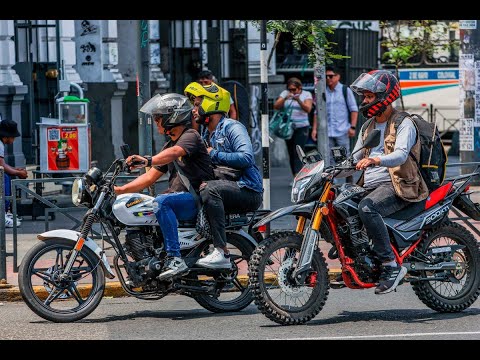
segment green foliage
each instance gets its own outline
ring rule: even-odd
[[[459,40],[449,38],[449,29],[454,29],[453,25],[446,21],[428,20],[397,20],[395,21],[380,21],[383,39],[381,45],[385,51],[382,59],[386,62],[395,65],[396,69],[403,66],[415,65],[410,62],[415,57],[420,56],[420,64],[428,64],[429,60],[433,58],[434,53],[440,50],[445,50],[454,49],[459,47]],[[419,65],[418,60],[415,64]]]
[[[304,46],[308,51],[308,60],[311,66],[324,57],[326,63],[331,63],[333,59],[337,59],[350,58],[347,56],[333,53],[333,46],[337,44],[327,39],[327,34],[334,34],[334,27],[330,25],[324,20],[267,20],[267,31],[277,33],[277,35],[281,33],[288,33],[292,35],[292,44],[298,51]],[[260,30],[260,21],[256,20],[250,22]]]

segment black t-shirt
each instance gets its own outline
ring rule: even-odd
[[[189,180],[193,188],[197,191],[201,183],[205,181],[214,179],[213,168],[210,157],[203,141],[199,133],[193,129],[186,129],[176,142],[170,141],[166,143],[162,150],[178,145],[185,150],[186,155],[176,160],[180,168]],[[183,184],[177,172],[173,162],[169,164],[161,166],[153,166],[163,173],[170,172],[169,183],[169,189],[165,192],[175,192],[190,191]]]

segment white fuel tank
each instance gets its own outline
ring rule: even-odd
[[[132,226],[139,225],[150,225],[159,226],[153,210],[153,197],[144,194],[136,193],[119,194],[113,205],[113,212],[117,219],[124,224]]]

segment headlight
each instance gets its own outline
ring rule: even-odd
[[[72,188],[72,203],[76,206],[81,206],[84,201],[85,201],[86,193],[86,186],[85,182],[83,178],[76,178],[73,183]]]
[[[297,203],[299,201],[303,200],[303,199],[305,195],[306,186],[310,181],[312,178],[312,176],[308,176],[297,181],[293,184],[291,195],[291,200],[293,203]]]

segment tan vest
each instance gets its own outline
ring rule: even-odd
[[[406,161],[401,165],[388,169],[397,196],[409,202],[418,202],[427,198],[429,194],[427,186],[421,175],[420,171],[414,159],[409,155]],[[384,135],[384,153],[387,155],[394,151],[396,138],[395,120],[400,113],[395,108],[387,122]],[[418,127],[417,130],[417,140],[410,151],[416,159],[420,159],[420,151],[421,147],[419,139]],[[362,140],[364,141],[368,135],[375,127],[375,120],[373,119],[365,130]],[[370,149],[365,149],[365,157],[369,157]],[[363,186],[363,175],[359,181],[359,185]]]

